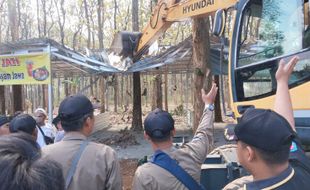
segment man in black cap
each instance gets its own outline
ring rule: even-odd
[[[251,109],[246,111],[235,128],[235,137],[237,141],[237,153],[240,164],[252,174],[252,176],[239,179],[227,185],[224,189],[229,190],[245,189],[249,190],[268,189],[294,190],[292,189],[305,190],[310,188],[310,163],[302,149],[300,144],[296,138],[296,133],[292,108],[292,105],[288,88],[288,80],[291,73],[299,58],[295,57],[285,66],[283,61],[280,62],[278,70],[276,74],[277,84],[277,89],[275,103],[275,111],[259,109]]]
[[[31,116],[27,114],[20,114],[13,118],[14,119],[10,122],[9,127],[10,133],[15,133],[22,132],[28,134],[32,136],[34,140],[37,140],[37,134],[38,132],[36,127],[36,123],[35,119]]]
[[[0,115],[0,136],[5,135],[10,133],[9,130],[9,121],[8,117],[4,116],[5,115]]]
[[[202,99],[205,104],[205,108],[203,112],[202,119],[192,140],[179,149],[174,148],[173,145],[172,139],[175,133],[174,121],[169,113],[160,109],[156,109],[147,116],[144,122],[145,137],[150,143],[155,153],[150,161],[138,167],[133,180],[133,189],[136,190],[145,189],[149,190],[158,189],[172,190],[176,189],[180,190],[191,189],[199,190],[201,187],[199,183],[200,179],[200,168],[204,161],[213,144],[213,137],[212,133],[213,125],[213,105],[217,92],[217,88],[214,83],[209,93],[207,95],[202,89]]]
[[[56,143],[43,148],[43,155],[62,164],[63,172],[66,182],[66,190],[82,190],[89,189],[94,190],[105,189],[118,190],[122,189],[122,179],[120,173],[120,168],[117,156],[113,149],[103,144],[98,144],[93,142],[89,142],[87,138],[92,132],[94,125],[94,112],[92,104],[88,98],[83,95],[77,95],[73,96],[69,96],[62,101],[59,108],[59,117],[61,121],[62,127],[65,131],[65,135],[62,141]]]

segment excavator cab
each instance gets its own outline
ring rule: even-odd
[[[128,57],[132,58],[133,57],[142,34],[141,32],[134,32],[124,31],[120,31],[115,34],[110,48],[112,52],[113,52],[123,57]]]

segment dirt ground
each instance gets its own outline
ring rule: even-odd
[[[147,155],[151,155],[152,151],[151,147],[148,142],[144,138],[142,132],[134,132],[130,130],[131,123],[131,119],[127,117],[131,114],[123,113],[119,113],[110,112],[99,115],[96,119],[95,131],[90,138],[93,141],[106,144],[112,147],[116,151],[120,161],[121,170],[123,182],[123,190],[130,190],[132,185],[132,181],[134,176],[135,171],[137,167],[138,160],[142,158]],[[176,136],[185,136],[189,139],[191,139],[193,135],[192,131],[190,127],[188,127],[186,114],[182,115],[172,115],[175,120],[175,125],[177,133]],[[223,130],[226,123],[216,123],[214,130],[214,139],[216,147],[225,144],[226,142],[223,137]],[[147,115],[147,113],[143,113],[143,116]]]
[[[131,188],[132,183],[135,171],[137,167],[138,160],[136,159],[124,159],[120,161],[121,170],[123,183],[123,190],[130,190]]]

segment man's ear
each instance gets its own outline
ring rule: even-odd
[[[149,141],[151,140],[148,134],[146,134],[145,130],[144,133],[144,138]]]
[[[256,157],[256,153],[254,149],[252,147],[248,146],[246,146],[247,154],[247,161],[252,162],[253,162]]]
[[[94,123],[93,118],[89,117],[88,116],[85,122],[84,126],[87,131],[91,133],[93,129]]]
[[[174,128],[171,133],[171,134],[173,138],[176,134],[176,132],[175,128]]]

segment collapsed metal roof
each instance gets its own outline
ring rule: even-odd
[[[161,72],[167,71],[170,72],[178,72],[193,71],[194,69],[192,62],[191,64],[192,52],[192,37],[187,38],[187,39],[175,46],[172,46],[157,55],[144,58],[133,64],[129,59],[114,61],[109,60],[113,58],[113,56],[107,54],[105,50],[93,52],[85,48],[85,54],[76,51],[68,47],[62,45],[51,39],[43,38],[23,40],[12,43],[13,42],[4,43],[0,45],[0,55],[17,55],[40,52],[51,52],[51,65],[53,77],[79,76],[92,75],[103,73],[128,73],[141,71],[152,72],[152,71]],[[224,61],[221,69],[220,62],[220,46],[217,44],[211,44],[211,72],[214,74],[227,74],[227,62]],[[224,58],[228,55],[227,51],[224,51]]]
[[[172,72],[193,71],[194,67],[192,63],[192,56],[193,48],[192,43],[192,38],[191,36],[186,39],[177,45],[169,48],[162,53],[158,55],[152,57],[146,58],[137,62],[128,68],[128,72],[132,72],[143,71],[156,68],[160,71],[164,72],[164,70],[168,70],[168,72]],[[217,43],[212,43],[210,51],[211,60],[210,58],[211,64],[211,70],[212,74],[216,75],[223,74],[227,74],[228,65],[227,63],[228,53],[227,49],[224,49],[224,62],[221,68],[220,61],[220,45]],[[166,65],[168,67],[161,67]]]
[[[51,65],[53,76],[63,77],[65,76],[69,76],[86,75],[102,73],[111,73],[120,72],[118,69],[110,65],[108,60],[106,58],[107,56],[104,51],[95,54],[89,53],[89,55],[85,55],[74,50],[68,47],[62,45],[51,39],[38,39],[20,40],[22,41],[4,43],[0,45],[0,55],[18,55],[30,53],[45,52],[51,52]]]

